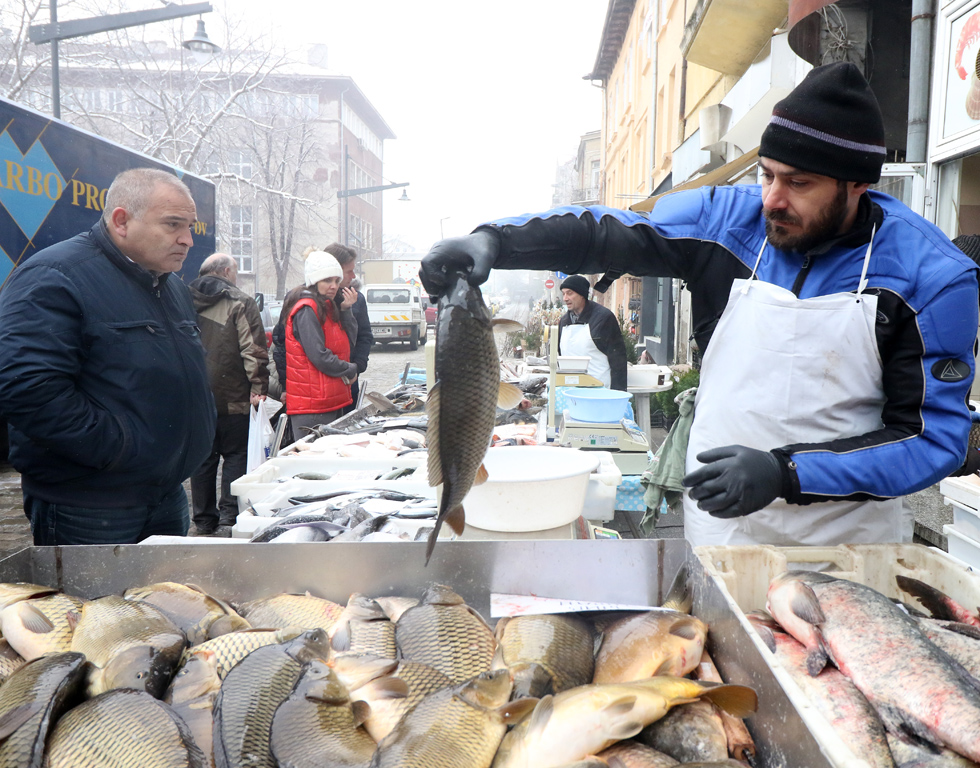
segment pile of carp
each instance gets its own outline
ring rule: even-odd
[[[538,615],[499,619],[494,630],[448,586],[432,585],[419,598],[352,596],[346,607],[309,594],[278,594],[233,605],[194,587],[166,581],[87,601],[39,585],[0,583],[0,627],[4,636],[0,670],[0,766],[206,768],[440,767],[483,768],[746,766],[729,757],[730,727],[756,709],[754,690],[710,679],[704,646],[708,627],[689,613],[690,601],[673,590],[663,608],[638,613]]]
[[[902,575],[896,577],[898,589],[918,599],[929,615],[913,604],[894,601],[870,587],[817,572],[790,571],[775,578],[767,590],[766,611],[752,611],[747,616],[782,668],[786,670],[855,756],[862,758],[872,768],[961,768],[980,764],[980,618],[928,584]]]

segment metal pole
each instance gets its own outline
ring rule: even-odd
[[[59,53],[57,39],[52,39],[51,44],[52,93],[52,114],[57,119],[61,118],[60,101]],[[51,26],[57,28],[57,0],[49,0],[50,20]]]
[[[344,244],[349,247],[350,240],[349,233],[349,197],[344,195]],[[345,193],[349,187],[349,162],[350,158],[346,142],[344,142],[344,153],[343,186]],[[343,134],[344,129],[342,125],[341,130]]]
[[[928,125],[930,70],[932,56],[931,43],[934,14],[934,0],[913,0],[912,8],[909,73],[908,127],[907,134],[906,163],[920,163],[926,160]]]

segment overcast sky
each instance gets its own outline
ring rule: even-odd
[[[278,43],[325,43],[328,47],[328,66],[334,73],[352,76],[398,138],[385,143],[385,183],[408,182],[409,202],[398,202],[401,188],[384,192],[385,235],[399,235],[423,252],[440,237],[440,220],[445,237],[468,233],[475,225],[492,218],[549,209],[557,165],[575,156],[580,134],[601,128],[601,91],[581,78],[593,70],[608,0],[500,0],[490,3],[467,0],[322,0],[235,0],[233,7],[247,10],[249,21],[272,27]]]

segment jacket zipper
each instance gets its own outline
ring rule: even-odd
[[[810,269],[812,261],[810,255],[805,255],[803,263],[793,286],[792,291],[798,298]]]

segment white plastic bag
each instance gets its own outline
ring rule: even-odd
[[[267,409],[267,400],[261,400],[258,405],[250,407],[246,473],[250,473],[267,460],[270,454],[275,437],[275,431],[272,426]]]

